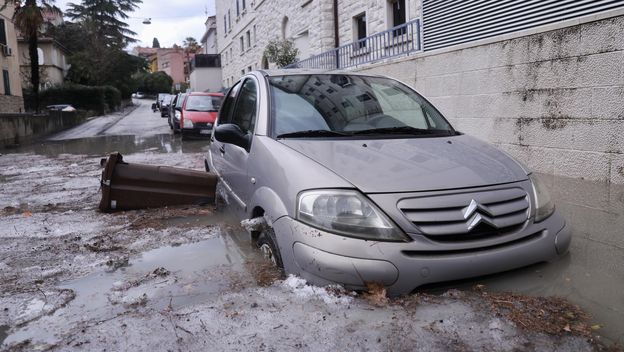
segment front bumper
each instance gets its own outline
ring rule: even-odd
[[[388,293],[393,295],[409,293],[419,286],[427,284],[480,276],[509,270],[554,259],[566,253],[571,242],[571,231],[561,216],[556,212],[551,217],[537,224],[532,223],[523,229],[521,238],[508,242],[482,248],[477,248],[436,251],[423,251],[417,242],[376,242],[344,237],[316,229],[289,217],[282,217],[273,224],[285,271],[302,277],[313,284],[322,285],[339,283],[350,289],[363,289],[368,282],[382,283],[387,287]]]
[[[210,136],[212,132],[213,124],[211,123],[195,123],[192,128],[185,127],[181,129],[183,135],[187,136],[204,137],[208,137]]]

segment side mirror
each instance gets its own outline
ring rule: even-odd
[[[224,124],[216,126],[214,137],[219,141],[225,143],[236,145],[247,150],[249,146],[249,135],[241,130],[239,126],[234,124]]]

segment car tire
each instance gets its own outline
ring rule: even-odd
[[[256,244],[262,256],[278,268],[278,269],[283,270],[283,264],[279,250],[276,244],[275,235],[273,229],[264,229],[260,234],[257,240]]]

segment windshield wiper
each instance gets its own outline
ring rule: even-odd
[[[400,126],[398,127],[394,127],[380,128],[361,130],[351,132],[355,135],[380,134],[399,134],[422,135],[449,135],[453,133],[449,130],[429,129],[424,129],[416,128],[408,126]]]
[[[300,131],[288,133],[281,134],[276,137],[279,138],[285,138],[306,137],[324,137],[347,136],[352,136],[352,133],[346,133],[337,131],[325,130],[307,130],[305,131]]]

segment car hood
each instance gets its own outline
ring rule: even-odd
[[[486,143],[465,135],[449,137],[394,139],[370,139],[366,140],[356,139],[282,139],[280,142],[321,164],[351,183],[365,193],[381,193],[408,192],[475,187],[519,181],[527,179],[527,173],[519,164],[505,153]]]
[[[217,116],[217,112],[189,111],[184,111],[184,119],[189,119],[194,122],[201,122],[214,123],[215,120]]]

